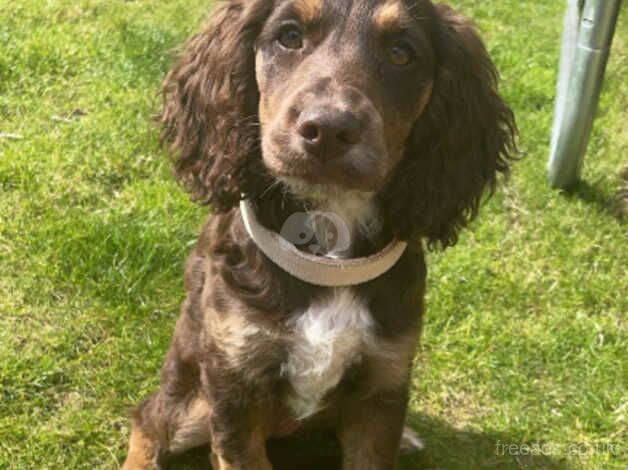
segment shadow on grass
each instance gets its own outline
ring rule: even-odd
[[[539,451],[532,455],[513,455],[506,450],[510,444],[519,445],[518,441],[506,434],[496,433],[486,433],[456,430],[445,422],[431,417],[416,415],[408,417],[408,423],[419,432],[426,445],[425,450],[413,456],[401,457],[397,469],[402,470],[442,470],[525,469],[566,470],[571,469],[567,464],[550,456],[542,455]],[[341,470],[340,451],[336,440],[331,433],[317,433],[268,442],[268,454],[275,470]],[[169,463],[166,470],[185,470],[210,469],[207,447],[193,450]]]
[[[599,211],[620,220],[624,220],[626,216],[628,205],[624,186],[628,187],[628,170],[624,176],[624,184],[615,196],[609,196],[608,193],[598,186],[592,185],[584,180],[580,180],[571,188],[564,191],[566,197],[579,199],[591,205],[596,206]]]

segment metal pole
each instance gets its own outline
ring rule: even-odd
[[[568,0],[568,4],[562,54],[550,159],[548,166],[550,185],[555,188],[568,188],[578,180],[596,112],[603,79],[621,3],[621,0]],[[577,28],[577,41],[574,49],[573,42],[574,36],[573,28]]]

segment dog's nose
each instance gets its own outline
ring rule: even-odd
[[[331,108],[316,108],[303,111],[297,122],[297,131],[307,152],[322,160],[329,160],[342,157],[351,147],[359,142],[363,128],[357,117],[350,112]]]

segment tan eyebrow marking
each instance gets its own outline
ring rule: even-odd
[[[304,23],[312,23],[318,21],[322,17],[323,7],[323,0],[299,0],[294,6],[296,12],[300,19]]]
[[[389,0],[379,7],[374,14],[374,23],[376,28],[381,31],[388,31],[408,26],[412,24],[413,20],[411,16],[402,3],[398,0]]]

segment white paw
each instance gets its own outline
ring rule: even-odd
[[[400,447],[400,454],[407,455],[414,454],[421,451],[426,447],[416,432],[408,427],[404,427]]]

